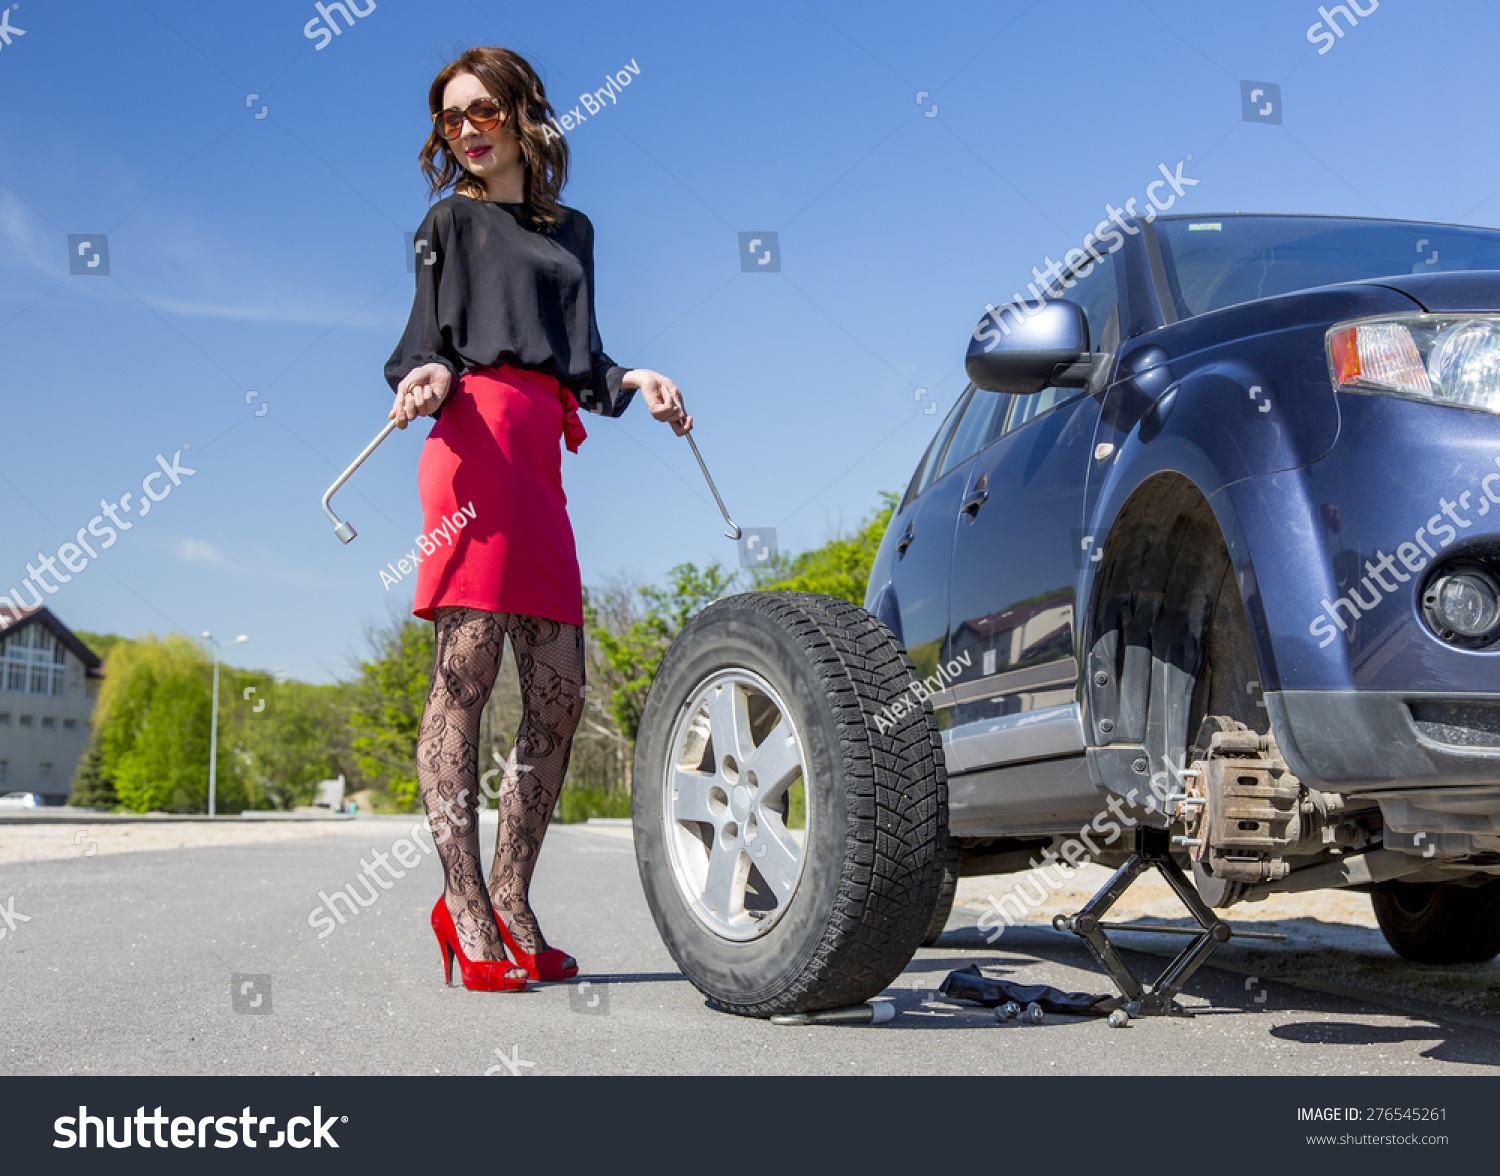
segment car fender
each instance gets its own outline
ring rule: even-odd
[[[889,628],[899,643],[905,644],[901,627],[899,603],[894,585],[888,581],[875,590],[873,596],[867,594],[864,607]],[[872,577],[871,586],[875,583]]]
[[[1277,587],[1301,568],[1325,568],[1319,540],[1312,525],[1318,511],[1295,469],[1253,474],[1256,462],[1273,463],[1296,451],[1293,444],[1252,423],[1251,441],[1237,445],[1233,436],[1212,436],[1201,411],[1179,411],[1178,402],[1197,395],[1204,404],[1222,403],[1245,378],[1244,372],[1210,372],[1200,380],[1180,382],[1158,399],[1108,462],[1096,462],[1097,488],[1090,486],[1090,515],[1083,540],[1097,555],[1084,560],[1078,598],[1089,603],[1078,630],[1085,650],[1096,639],[1091,627],[1098,612],[1098,572],[1115,526],[1128,501],[1155,481],[1171,476],[1187,480],[1210,505],[1233,566],[1261,675],[1260,685],[1265,691],[1279,688],[1277,649],[1288,621],[1266,605],[1262,585],[1263,570],[1274,602]],[[1315,448],[1327,451],[1320,438]]]

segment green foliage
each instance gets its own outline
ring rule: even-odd
[[[342,761],[352,758],[348,740],[350,688],[345,685],[315,685],[294,680],[277,683],[268,679],[263,688],[272,692],[265,714],[258,716],[247,707],[237,705],[230,732],[226,732],[225,715],[221,712],[220,741],[231,732],[236,748],[249,760],[247,771],[258,807],[290,808],[312,802],[318,782],[345,773],[347,779],[354,766]],[[349,791],[356,790],[357,784],[349,783]]]
[[[433,626],[412,617],[392,617],[384,627],[366,627],[366,638],[373,656],[359,665],[359,676],[349,689],[348,727],[354,759],[369,784],[389,794],[401,811],[416,811],[420,799],[415,767],[417,738],[429,688],[434,649]]]
[[[672,568],[665,587],[614,588],[596,596],[585,595],[585,617],[589,639],[602,655],[601,676],[608,714],[632,743],[636,740],[647,694],[664,653],[689,619],[708,604],[740,587],[741,576],[724,570],[716,560],[703,568],[689,562]],[[822,546],[794,557],[783,554],[747,577],[750,590],[794,590],[820,593],[862,604],[873,561],[898,501],[896,493],[882,492],[882,505],[864,520],[853,536],[838,536]]]
[[[715,561],[701,569],[690,563],[678,565],[669,571],[667,588],[645,587],[636,590],[644,604],[644,614],[633,615],[626,602],[622,601],[624,620],[609,625],[592,599],[585,600],[585,618],[589,636],[603,654],[608,713],[627,738],[634,743],[650,685],[668,646],[691,617],[730,588],[736,578]]]
[[[113,783],[120,804],[129,811],[205,812],[207,805],[211,707],[211,665],[201,649],[182,635],[172,636],[119,643],[111,652],[110,666],[95,707],[95,741],[101,753],[100,774]],[[217,761],[217,799],[219,811],[232,812],[246,806],[247,795],[239,763],[226,740],[219,743]],[[226,704],[221,683],[221,712]]]
[[[384,627],[367,626],[368,660],[360,661],[354,681],[324,687],[293,681],[265,685],[273,705],[259,718],[238,703],[232,670],[222,671],[219,723],[218,808],[224,813],[247,807],[288,807],[309,802],[317,781],[344,773],[351,791],[367,787],[402,812],[421,807],[415,769],[417,735],[429,688],[433,653],[433,627],[408,615],[393,612]],[[670,569],[664,586],[637,586],[623,579],[584,597],[591,700],[559,807],[562,821],[629,814],[629,746],[636,740],[646,697],[661,659],[686,622],[710,602],[737,590],[789,589],[822,593],[862,603],[871,565],[898,498],[888,493],[855,533],[794,556],[784,554],[751,574],[729,572],[716,561],[702,567],[688,562]],[[145,810],[200,811],[206,808],[211,666],[201,647],[181,636],[140,641],[78,630],[78,637],[108,663],[95,710],[93,741],[75,776],[71,803]]]
[[[783,557],[754,576],[754,590],[789,590],[821,593],[862,605],[873,561],[900,496],[890,492],[881,492],[882,506],[866,519],[852,536],[835,538],[822,546],[790,558]]]
[[[132,644],[130,639],[111,634],[100,634],[79,629],[74,631],[75,635],[94,653],[103,661],[107,660],[114,649],[119,646]]]
[[[104,750],[95,738],[85,752],[74,775],[67,803],[72,805],[108,809],[116,808],[119,801],[113,782],[104,773]]]
[[[628,791],[574,785],[564,788],[560,795],[558,819],[564,823],[577,823],[585,821],[592,817],[631,817],[631,799]]]

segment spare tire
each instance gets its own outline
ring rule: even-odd
[[[948,847],[940,856],[940,868],[942,876],[938,896],[930,922],[921,942],[922,947],[934,946],[946,929],[947,923],[955,903],[957,886],[960,878],[962,854],[958,843],[949,839]]]
[[[918,679],[911,661],[888,628],[866,611],[846,601],[810,593],[768,592],[729,597],[705,608],[686,625],[663,659],[650,689],[639,728],[633,775],[634,844],[645,896],[665,945],[686,977],[720,1010],[759,1017],[853,1005],[882,992],[905,968],[929,927],[939,895],[946,838],[947,790],[939,733],[929,704],[909,690]]]

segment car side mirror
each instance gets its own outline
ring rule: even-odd
[[[1049,386],[1086,386],[1091,370],[1088,323],[1081,307],[1069,301],[1049,301],[1034,309],[1019,304],[1007,304],[989,311],[974,330],[967,351],[965,366],[968,378],[980,389],[1001,393],[1034,394]]]

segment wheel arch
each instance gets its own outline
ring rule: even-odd
[[[1144,755],[1153,785],[1161,770],[1175,765],[1181,748],[1191,747],[1200,720],[1208,714],[1227,715],[1265,733],[1271,727],[1263,696],[1275,681],[1275,661],[1244,543],[1229,501],[1221,494],[1209,496],[1190,478],[1176,471],[1159,471],[1135,486],[1112,517],[1083,594],[1079,638],[1085,727],[1091,762],[1102,784],[1121,795],[1145,782],[1136,766]],[[1144,647],[1144,659],[1132,651]]]

